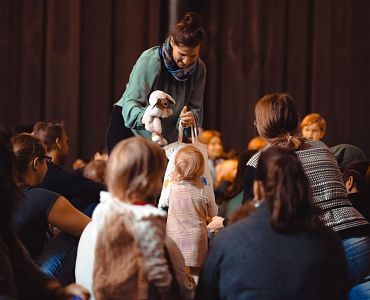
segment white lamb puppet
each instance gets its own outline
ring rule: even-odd
[[[142,123],[145,124],[145,129],[152,133],[152,141],[157,143],[161,145],[165,145],[169,142],[161,135],[162,131],[161,118],[166,118],[172,115],[173,113],[172,109],[168,108],[170,102],[175,105],[175,100],[169,95],[160,90],[156,90],[151,93],[149,99],[149,105],[145,111],[142,119]]]

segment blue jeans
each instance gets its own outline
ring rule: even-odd
[[[370,236],[362,236],[360,237],[356,237],[344,239],[343,238],[342,242],[345,252],[347,258],[349,274],[349,286],[351,289],[349,295],[349,299],[351,300],[370,299]]]
[[[75,263],[77,252],[77,248],[79,239],[65,232],[61,232],[51,239],[45,246],[42,253],[34,259],[40,270],[46,274],[50,277],[58,279],[63,286],[72,282],[73,282],[74,276]]]

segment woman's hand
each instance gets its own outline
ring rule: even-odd
[[[187,106],[184,106],[184,107],[180,113],[180,117],[179,115],[180,120],[180,124],[185,127],[188,127],[194,125],[194,117],[192,112],[188,110]]]
[[[88,290],[81,286],[76,284],[70,284],[62,288],[58,294],[58,299],[76,299],[87,300],[90,298],[90,294]]]

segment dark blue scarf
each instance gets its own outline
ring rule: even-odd
[[[164,64],[167,71],[171,73],[171,74],[176,80],[181,81],[185,81],[191,77],[195,71],[198,64],[199,58],[198,58],[191,64],[185,68],[179,68],[175,62],[173,61],[172,52],[172,48],[170,44],[170,38],[167,38],[160,49],[159,50],[160,55],[163,59]]]

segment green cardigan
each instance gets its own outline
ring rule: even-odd
[[[148,105],[148,100],[151,92],[155,90],[161,90],[169,94],[175,99],[176,103],[170,107],[173,111],[173,115],[167,118],[162,119],[162,134],[170,143],[177,140],[178,134],[177,125],[179,116],[182,109],[186,104],[196,117],[197,126],[201,126],[203,115],[203,98],[206,75],[206,68],[204,62],[200,59],[197,67],[191,78],[185,81],[177,81],[163,66],[159,52],[159,46],[145,50],[141,55],[134,66],[131,73],[124,93],[120,100],[114,105],[122,106],[122,113],[124,121],[126,127],[131,129],[134,134],[150,139],[151,136],[149,132],[145,130],[141,122],[145,109]]]

